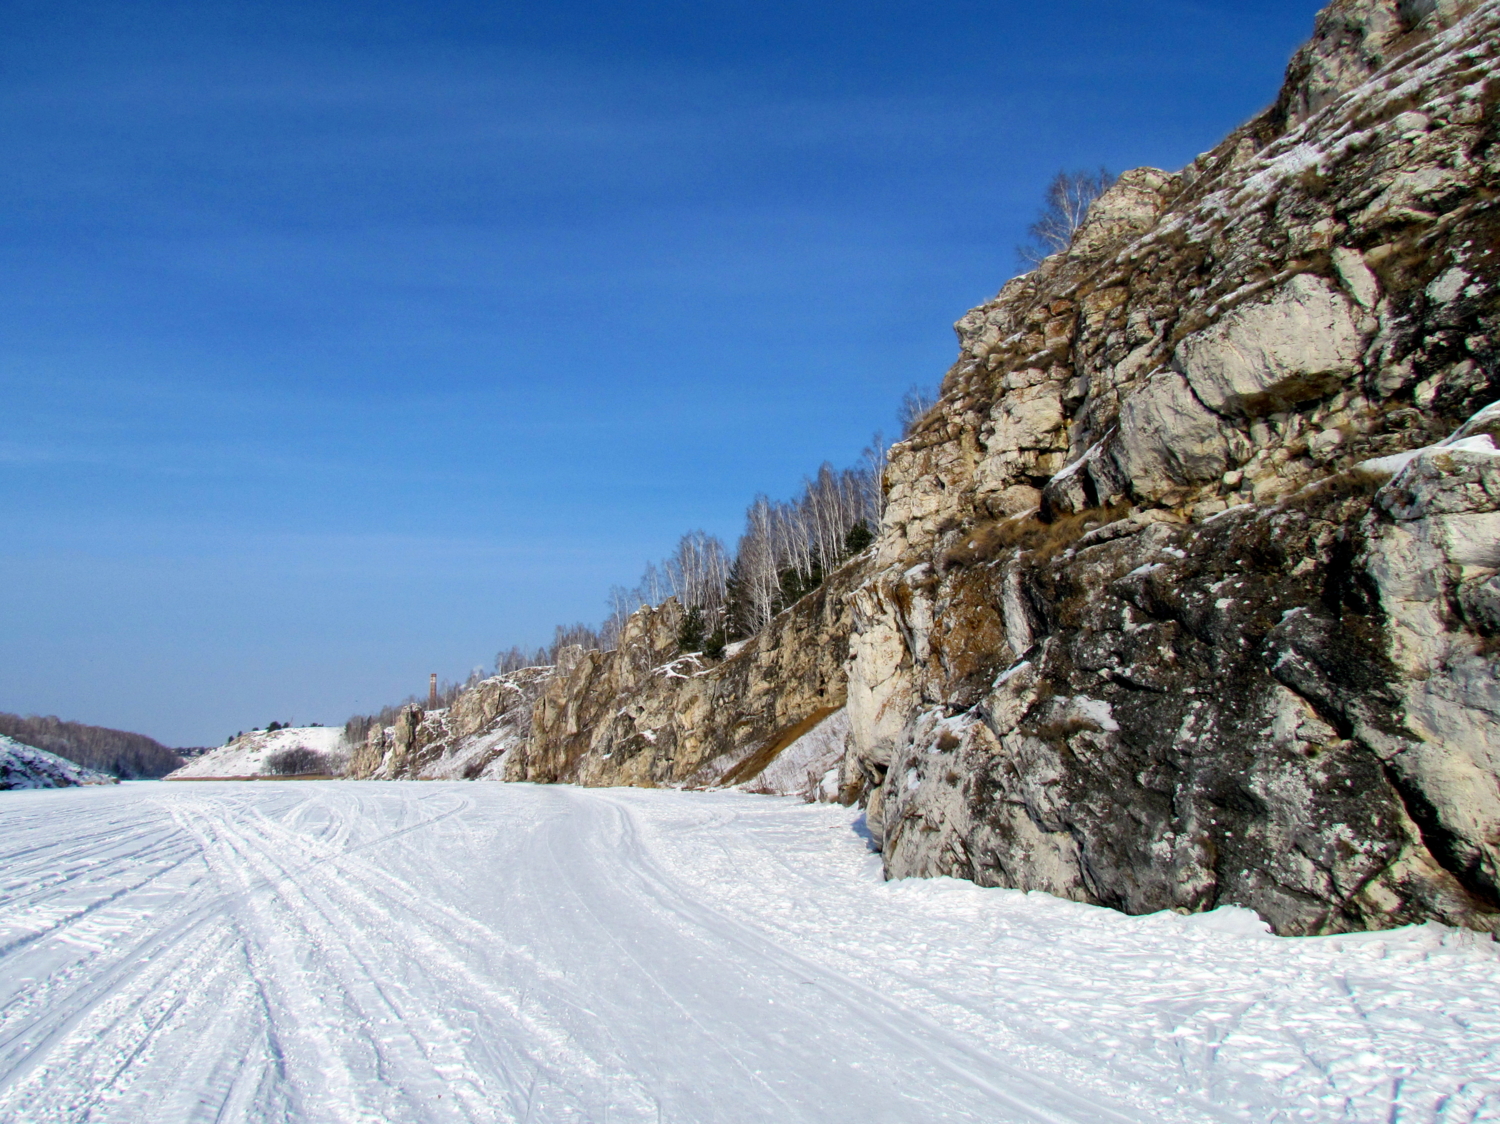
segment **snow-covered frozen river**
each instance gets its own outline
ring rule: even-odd
[[[1384,1120],[1449,1122],[1500,1119],[1500,964],[1493,944],[1436,927],[1357,937],[1286,941],[1258,934],[1242,915],[1128,917],[1055,899],[943,880],[883,884],[847,809],[745,795],[487,784],[267,783],[131,784],[127,786],[0,795],[0,1122],[471,1121],[716,1122]]]

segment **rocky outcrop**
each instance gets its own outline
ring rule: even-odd
[[[1431,918],[1493,931],[1500,916],[1500,690],[1494,660],[1500,626],[1500,483],[1485,405],[1500,398],[1500,121],[1500,4],[1339,0],[1320,15],[1314,40],[1295,57],[1278,104],[1178,174],[1137,169],[1096,202],[1073,244],[957,323],[961,351],[937,406],[890,456],[887,511],[871,577],[853,593],[847,778],[861,788],[889,876],[949,874],[1143,912],[1237,904],[1256,909],[1284,934],[1375,928]]]
[[[349,776],[364,779],[493,779],[609,785],[704,787],[743,786],[756,791],[832,799],[839,795],[848,730],[845,712],[848,641],[852,620],[850,593],[866,578],[872,556],[867,551],[832,573],[819,587],[776,616],[757,636],[730,646],[721,660],[678,649],[683,613],[675,598],[630,616],[613,651],[564,648],[555,667],[530,668],[485,680],[461,693],[450,708],[428,712],[413,704],[402,708],[393,726],[374,729],[350,759]]]
[[[615,652],[578,652],[544,688],[535,712],[533,737],[506,765],[507,780],[571,781],[586,784],[718,786],[753,783],[787,749],[843,710],[846,700],[846,664],[852,619],[849,594],[865,577],[870,558],[868,552],[846,563],[754,637],[732,646],[723,661],[711,661],[699,654],[678,655],[676,642],[682,614],[675,599],[631,617]],[[776,790],[823,791],[828,763],[805,741],[791,757],[824,763],[812,777],[779,778]]]
[[[1419,455],[1376,495],[1358,566],[1371,581],[1384,617],[1386,654],[1391,662],[1390,690],[1403,722],[1391,735],[1366,737],[1400,791],[1406,793],[1436,855],[1473,893],[1492,903],[1500,893],[1500,679],[1496,673],[1496,640],[1500,625],[1500,457],[1489,434],[1454,441]]]
[[[356,748],[350,759],[347,775],[355,779],[440,779],[453,780],[500,779],[504,775],[509,757],[531,736],[533,707],[554,670],[549,667],[531,667],[486,679],[459,694],[450,707],[428,711],[412,703],[402,708],[393,727],[371,729],[364,744]]]

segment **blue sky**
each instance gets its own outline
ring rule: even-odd
[[[270,719],[333,722],[423,689],[429,670],[456,679],[512,643],[544,643],[556,622],[602,617],[605,593],[699,526],[733,541],[754,492],[787,497],[822,460],[851,463],[912,383],[935,385],[955,355],[951,322],[1003,285],[1048,178],[1061,167],[1179,167],[1273,99],[1289,54],[1310,30],[1316,3],[1145,2],[587,3],[105,3],[11,2],[0,61],[0,520],[0,708],[135,729],[176,745],[209,744]]]

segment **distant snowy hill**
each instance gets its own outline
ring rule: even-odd
[[[0,735],[0,790],[50,788],[86,785],[119,783],[116,777],[85,768],[45,750],[24,744],[4,735]]]
[[[198,756],[168,776],[168,780],[251,777],[276,775],[267,760],[279,753],[300,749],[310,750],[324,758],[324,766],[306,771],[340,773],[348,757],[341,727],[303,727],[281,729],[274,731],[254,731],[241,735],[225,745]]]

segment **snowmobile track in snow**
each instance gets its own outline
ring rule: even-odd
[[[1441,927],[1296,941],[1267,937],[1244,912],[1134,918],[1046,897],[940,880],[885,884],[854,827],[855,811],[754,796],[465,783],[256,783],[19,792],[0,799],[0,1123],[75,1121],[537,1122],[1004,1121],[1032,1124],[1268,1120],[1500,1121],[1500,962],[1491,943]]]

